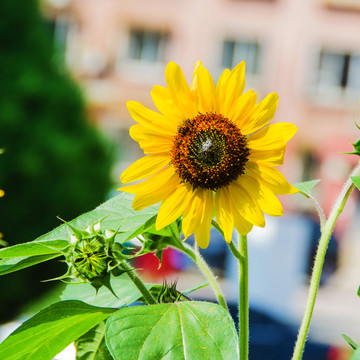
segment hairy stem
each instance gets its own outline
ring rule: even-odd
[[[238,321],[239,325],[239,360],[248,360],[249,336],[249,314],[248,291],[248,262],[247,239],[247,235],[239,235],[238,243],[238,247],[239,251],[237,253],[235,246],[233,250],[232,249],[231,242],[229,245],[230,249],[233,253],[239,260],[239,311],[238,315],[239,317]]]
[[[205,275],[209,282],[217,298],[219,303],[225,310],[229,311],[225,298],[220,287],[217,282],[215,277],[211,270],[199,252],[195,250],[188,244],[184,243],[182,251],[190,257],[197,265],[204,275]]]
[[[360,174],[360,164],[358,164],[350,175],[337,199],[328,219],[323,227],[316,255],[310,283],[309,292],[305,311],[296,342],[292,359],[295,360],[301,360],[307,336],[314,307],[320,280],[323,265],[329,241],[335,224],[338,217],[342,211],[354,187],[351,177],[356,176]]]
[[[157,303],[155,299],[146,287],[145,285],[137,274],[135,270],[130,267],[124,260],[119,266],[121,268],[126,271],[126,273],[131,280],[132,280],[134,284],[143,296],[145,300],[148,304],[155,304]]]

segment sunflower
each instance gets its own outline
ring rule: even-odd
[[[224,235],[226,241],[230,243],[234,226],[243,235],[248,234],[254,225],[261,227],[265,226],[264,213],[273,216],[283,215],[283,208],[275,194],[291,194],[297,191],[274,166],[282,165],[287,141],[296,133],[297,127],[290,123],[267,124],[274,116],[278,103],[278,96],[273,92],[257,104],[257,94],[250,90],[243,93],[245,82],[245,63],[241,62],[231,71],[227,69],[223,71],[216,85],[210,74],[199,61],[195,65],[191,87],[190,88],[180,67],[172,61],[166,67],[165,74],[167,88],[155,85],[151,93],[152,100],[159,112],[153,111],[134,101],[127,102],[128,111],[138,124],[131,127],[130,134],[147,155],[139,159],[123,172],[120,180],[124,183],[147,179],[140,183],[124,187],[119,190],[135,194],[133,209],[139,210],[156,203],[161,202],[156,222],[156,230],[161,229],[182,216],[182,227],[185,238],[194,233],[198,244],[202,249],[209,245],[211,223],[214,216]]]

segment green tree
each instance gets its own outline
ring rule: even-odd
[[[4,153],[0,159],[0,189],[5,189],[5,196],[0,199],[0,231],[5,239],[10,245],[31,240],[59,224],[58,215],[65,219],[70,219],[85,211],[90,210],[103,201],[111,186],[110,175],[112,160],[109,149],[99,133],[86,119],[84,100],[78,87],[57,60],[55,47],[50,33],[40,12],[36,0],[12,0],[0,2],[1,21],[0,26],[0,148],[4,148]],[[6,278],[0,282],[1,291],[0,302],[0,322],[13,315],[17,306],[32,298],[48,285],[39,285],[39,280],[45,280],[42,269],[38,267],[32,273],[24,272],[19,276]],[[52,268],[59,266],[52,263]]]

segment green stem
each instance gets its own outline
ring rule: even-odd
[[[124,260],[119,266],[121,268],[126,271],[126,273],[133,282],[143,296],[147,303],[150,304],[155,304],[157,303],[155,299],[146,287],[140,278],[136,273],[136,271],[129,266]]]
[[[229,245],[230,249],[233,253],[239,260],[239,314],[238,312],[239,317],[238,321],[239,325],[239,360],[248,360],[249,334],[249,314],[248,291],[248,262],[247,239],[247,235],[240,235],[238,239],[238,252],[235,247],[231,242]]]
[[[215,277],[211,270],[199,252],[194,250],[189,244],[183,243],[183,249],[177,249],[181,250],[191,258],[197,265],[204,275],[205,275],[209,282],[217,298],[219,303],[225,310],[229,311],[225,298],[220,287],[217,282]]]
[[[328,219],[323,227],[316,255],[311,278],[307,303],[304,315],[299,331],[297,341],[295,345],[294,351],[292,359],[295,360],[300,360],[302,356],[310,324],[318,289],[323,265],[327,248],[334,226],[338,217],[342,211],[354,187],[351,177],[356,176],[360,174],[360,164],[358,164],[350,175],[337,199]]]

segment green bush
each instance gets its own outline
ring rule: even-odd
[[[1,21],[0,26],[0,148],[4,148],[5,152],[0,159],[0,189],[5,189],[5,196],[0,199],[0,231],[10,245],[31,240],[59,224],[58,215],[65,219],[71,219],[83,212],[91,209],[104,200],[111,186],[110,173],[112,162],[109,147],[95,128],[87,122],[83,97],[78,87],[55,58],[55,47],[51,36],[39,11],[36,0],[13,0],[0,2]],[[20,273],[21,277],[9,277],[1,281],[2,294],[0,297],[1,321],[13,315],[18,305],[31,298],[46,286],[37,284],[44,279],[38,267],[37,273]]]

